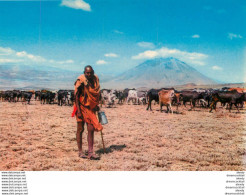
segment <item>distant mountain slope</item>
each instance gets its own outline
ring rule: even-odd
[[[167,86],[171,86],[180,85],[188,83],[193,83],[198,85],[205,84],[212,84],[217,83],[209,78],[205,76],[192,67],[181,61],[177,59],[173,58],[157,58],[159,59],[149,60],[125,72],[114,79],[110,82],[103,83],[103,86],[111,88],[139,87],[146,87],[155,88]]]
[[[76,71],[64,70],[64,69],[47,66],[37,66],[15,65],[0,65],[0,89],[10,89],[17,88],[22,89],[20,88],[27,89],[38,89],[42,88],[53,89],[74,89],[74,83],[79,75],[83,73],[83,66],[81,71]],[[112,79],[112,76],[103,74],[99,74],[100,82],[106,82]]]
[[[0,68],[0,77],[2,82],[0,83],[0,87],[9,88],[42,88],[44,87],[52,89],[53,88],[66,88],[72,88],[73,84],[76,79],[78,75],[78,73],[71,71],[61,69],[52,67],[42,66],[35,66],[15,65],[11,66],[7,65],[1,65]]]

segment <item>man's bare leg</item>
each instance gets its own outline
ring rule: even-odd
[[[84,156],[82,149],[82,135],[84,131],[84,122],[77,122],[77,131],[76,136],[77,144],[79,152],[78,156],[83,158]]]
[[[88,159],[95,160],[99,160],[99,156],[95,155],[93,150],[94,140],[94,129],[93,125],[89,124],[87,124],[88,134],[87,141],[88,139]]]

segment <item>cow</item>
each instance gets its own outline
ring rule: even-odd
[[[126,101],[128,104],[131,99],[132,101],[133,103],[133,99],[136,104],[138,101],[137,90],[129,90],[128,93],[127,100]]]
[[[56,92],[47,92],[48,94],[48,98],[47,96],[48,102],[50,104],[55,102]]]
[[[66,93],[67,91],[67,95],[65,99],[65,104],[71,106],[73,104],[74,100],[74,90],[67,90]]]
[[[34,93],[30,92],[23,91],[21,92],[22,96],[22,101],[25,102],[26,102],[27,100],[28,104],[30,104],[30,99],[31,101],[32,95]]]
[[[40,94],[40,98],[41,104],[46,104],[44,103],[49,104],[56,102],[55,101],[56,93],[54,92],[48,91],[44,91],[46,92],[41,92]]]
[[[22,100],[22,95],[21,91],[17,91],[16,94],[17,92],[16,100],[17,98],[17,102],[20,100]]]
[[[163,88],[159,89],[150,89],[147,93],[146,97],[148,102],[148,105],[146,109],[147,110],[151,109],[149,110],[152,111],[151,107],[151,103],[154,99],[155,101],[155,102],[159,103],[159,99],[158,92],[162,90],[163,89],[167,89],[165,90],[173,89],[174,91],[174,88]]]
[[[237,87],[238,88],[229,88],[228,91],[237,91],[239,93],[246,93],[246,89]],[[244,104],[246,100],[244,100],[239,103],[237,104],[240,104],[240,108],[243,108]]]
[[[118,104],[123,104],[123,103],[127,97],[127,95],[122,91],[116,91],[115,94],[118,100]]]
[[[142,103],[144,106],[147,102],[146,99],[147,91],[139,91],[137,90],[138,104]]]
[[[235,90],[232,91],[215,91],[212,95],[212,102],[210,106],[210,111],[208,112],[212,112],[213,108],[214,109],[216,110],[216,106],[217,102],[221,102],[223,104],[229,103],[229,112],[231,112],[232,105],[234,104],[238,111],[239,113],[238,105],[237,105],[245,100],[245,93],[239,93]]]
[[[74,90],[70,90],[70,101],[68,101],[72,103],[69,105],[73,105],[74,101],[75,101]]]
[[[45,102],[48,103],[48,96],[47,92],[41,92],[40,95],[40,100],[41,104],[45,104]]]
[[[106,102],[108,98],[108,94],[109,94],[111,90],[109,89],[104,89],[100,90],[100,98],[101,108],[103,103],[105,106],[105,100]]]
[[[14,95],[13,91],[9,90],[8,90],[6,91],[5,92],[5,100],[10,101],[8,102],[14,101]]]
[[[145,91],[141,91],[134,89],[132,89],[128,91],[127,99],[126,103],[127,102],[128,104],[131,99],[133,103],[133,100],[135,104],[141,104],[139,103],[146,104],[146,96],[147,92]]]
[[[36,99],[40,100],[41,92],[42,91],[35,91],[35,100],[38,100]]]
[[[19,90],[13,90],[13,92],[12,90],[13,95],[12,99],[13,97],[12,101],[14,102],[18,102],[21,97],[21,91]]]
[[[171,104],[174,97],[175,96],[174,91],[175,90],[162,90],[158,92],[159,100],[160,108],[160,112],[162,112],[162,107],[163,105],[167,106],[167,114],[169,111],[169,107],[170,109],[170,111],[173,115],[173,112]]]
[[[117,98],[116,95],[116,90],[102,89],[100,95],[101,95],[100,100],[101,98],[101,108],[103,103],[104,105],[105,103],[106,100],[108,106],[110,107],[111,105],[115,105],[115,102]]]
[[[6,92],[5,91],[1,91],[0,93],[0,97],[1,101],[5,101],[6,99]]]
[[[69,91],[63,90],[59,90],[58,93],[58,106],[63,106],[61,105],[65,104],[66,100],[67,100],[68,92]]]
[[[179,106],[182,104],[180,103],[181,99],[181,93],[176,91],[177,92],[173,91],[175,92],[174,95],[173,99],[172,100],[172,105],[176,105],[177,106],[177,110],[178,110],[178,106]]]
[[[209,107],[212,100],[212,96],[213,90],[205,90],[207,91],[201,94],[203,98],[204,99],[200,99],[200,102],[203,107]]]
[[[190,102],[191,104],[191,109],[196,106],[195,105],[195,104],[197,100],[203,99],[203,97],[202,93],[201,93],[194,91],[189,91],[183,90],[185,91],[181,91],[181,95],[183,102],[183,104],[186,108],[186,102]]]

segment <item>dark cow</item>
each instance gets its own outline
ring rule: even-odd
[[[174,96],[172,100],[172,105],[176,105],[176,109],[178,110],[178,106],[182,105],[181,104],[180,101],[181,103],[181,93],[180,92],[176,92],[175,91]]]
[[[21,91],[17,90],[13,90],[12,92],[11,90],[11,97],[10,101],[15,102],[19,101],[19,98],[21,98]]]
[[[229,103],[229,112],[231,112],[232,105],[234,104],[238,111],[239,113],[238,104],[239,104],[245,100],[245,93],[239,93],[235,90],[233,91],[215,91],[212,95],[212,102],[210,106],[210,111],[208,112],[212,112],[213,108],[214,109],[216,110],[216,106],[217,102],[221,102],[223,104]]]
[[[63,106],[61,105],[65,104],[66,100],[67,102],[68,95],[68,91],[66,90],[59,90],[58,93],[58,106]]]
[[[160,89],[150,89],[147,93],[146,98],[147,96],[148,104],[146,111],[147,110],[151,109],[149,110],[152,111],[151,104],[152,101],[154,100],[159,103],[159,97],[158,92],[162,90]]]
[[[123,103],[126,99],[127,97],[128,96],[121,91],[118,91],[116,90],[115,94],[118,100],[118,104],[123,104]]]
[[[207,91],[201,94],[203,98],[204,99],[202,99],[199,101],[204,100],[205,104],[202,104],[203,107],[209,107],[211,103],[212,99],[212,91],[208,91],[207,89]]]
[[[48,100],[47,96],[48,98],[47,92],[41,92],[40,95],[40,100],[41,104],[43,104],[47,103],[47,98]]]
[[[5,92],[5,100],[10,101],[8,102],[14,101],[14,95],[13,91],[9,90],[8,90],[6,91]]]
[[[36,99],[40,100],[41,96],[40,98],[41,94],[41,91],[35,91],[35,100],[38,100]]]
[[[0,91],[0,100],[3,101],[4,101],[5,97],[5,92],[4,91]]]
[[[28,92],[22,91],[21,93],[22,97],[22,101],[25,102],[27,101],[29,105],[30,103],[30,101],[32,97],[32,92]]]
[[[202,93],[200,93],[196,91],[181,91],[181,95],[183,102],[183,104],[186,108],[186,103],[189,102],[191,103],[191,110],[194,106],[195,108],[196,101],[200,99],[203,99],[203,97]]]
[[[40,98],[41,104],[46,104],[44,103],[49,104],[54,103],[54,102],[56,95],[56,94],[50,91],[44,91],[46,92],[41,92],[40,94]]]
[[[18,90],[17,92],[16,90],[17,96],[16,95],[17,103],[20,99],[22,102],[22,92]]]
[[[7,91],[1,91],[0,94],[0,98],[2,101],[6,101],[7,99]]]
[[[48,96],[47,99],[48,97],[48,102],[49,104],[54,103],[56,95],[56,93],[52,92],[48,92]]]

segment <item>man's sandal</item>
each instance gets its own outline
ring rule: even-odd
[[[85,155],[78,156],[81,158],[85,159],[89,158]]]
[[[83,154],[79,154],[79,158],[87,159],[87,155]]]
[[[89,160],[100,160],[100,157],[95,155],[91,155],[87,157]]]

